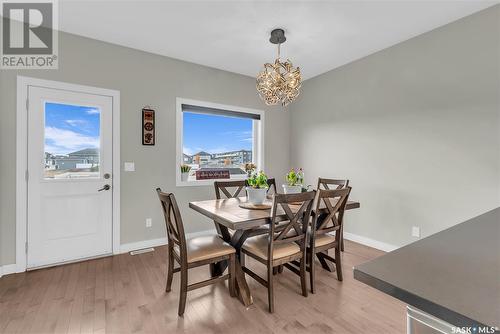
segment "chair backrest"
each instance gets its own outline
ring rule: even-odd
[[[184,229],[182,220],[181,216],[174,194],[170,193],[162,192],[160,188],[157,188],[156,190],[161,203],[164,215],[167,233],[167,236],[169,247],[174,247],[174,245],[178,245],[180,252],[180,256],[183,257],[187,256],[186,249],[186,242]]]
[[[322,178],[318,178],[318,183],[317,188],[318,190],[322,188],[327,190],[331,189],[330,186],[334,186],[331,188],[337,189],[341,189],[349,186],[349,180],[334,179]]]
[[[336,241],[339,242],[341,237],[340,234],[343,221],[343,217],[345,209],[351,189],[349,186],[345,188],[339,189],[325,190],[321,189],[317,191],[315,202],[316,203],[315,212],[319,212],[324,209],[326,212],[319,216],[315,215],[312,221],[312,235],[313,239],[317,235],[336,231],[335,233]]]
[[[240,194],[246,185],[246,181],[244,180],[237,180],[235,181],[216,181],[215,180],[214,185],[216,196],[217,199],[221,199],[221,191],[223,195],[224,194],[226,198],[232,198],[239,197]],[[235,190],[230,192],[231,191],[227,188],[236,188]]]
[[[276,182],[274,178],[271,178],[267,179],[268,189],[268,194],[277,194],[277,191]]]
[[[317,191],[311,191],[297,194],[274,194],[271,212],[271,225],[269,231],[269,245],[268,254],[273,254],[273,249],[275,244],[287,243],[294,242],[298,243],[302,250],[305,250],[306,245],[307,231],[312,209],[313,202]],[[279,229],[276,228],[283,219],[277,217],[278,213],[280,209],[285,213],[287,222],[279,225]],[[267,257],[272,261],[272,256]]]

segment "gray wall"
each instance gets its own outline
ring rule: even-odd
[[[424,237],[498,206],[500,202],[500,126],[499,122],[500,66],[500,6],[493,7],[306,81],[299,101],[291,106],[291,159],[293,166],[304,166],[309,182],[315,182],[315,176],[350,178],[353,187],[352,198],[361,201],[362,208],[346,215],[346,231],[398,246],[416,240],[410,236],[411,226],[420,226]]]
[[[132,173],[122,172],[121,185],[121,243],[126,243],[163,237],[165,233],[159,205],[154,189],[158,186],[176,193],[188,232],[212,229],[213,225],[187,207],[188,201],[214,198],[214,192],[212,186],[196,187],[175,187],[175,97],[183,97],[212,102],[266,110],[265,149],[265,158],[268,174],[277,177],[283,175],[289,167],[289,115],[280,108],[270,109],[265,107],[256,94],[255,79],[248,77],[176,60],[73,35],[62,33],[60,37],[60,57],[59,70],[43,71],[0,71],[0,264],[15,263],[15,200],[16,154],[15,150],[16,124],[16,75],[22,75],[119,90],[121,94],[121,149],[122,171],[124,161],[135,161],[137,171]],[[157,144],[153,147],[141,146],[140,110],[147,103],[157,109]],[[153,228],[145,228],[145,217],[153,217]]]

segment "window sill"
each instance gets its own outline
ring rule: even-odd
[[[240,177],[236,177],[228,179],[216,179],[200,180],[182,181],[178,179],[176,181],[176,186],[179,187],[200,186],[213,186],[215,181],[230,181],[245,180],[246,176],[247,175],[243,175]]]

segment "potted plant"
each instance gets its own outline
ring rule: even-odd
[[[183,165],[180,166],[181,174],[181,181],[183,181],[183,182],[188,180],[189,172],[190,174],[191,167],[188,165],[183,164]]]
[[[268,189],[267,178],[266,174],[262,171],[258,172],[253,171],[247,181],[247,187],[246,187],[248,202],[258,205],[263,203],[266,197],[267,189]]]
[[[303,188],[304,176],[304,174],[302,168],[298,169],[300,170],[291,169],[285,176],[285,178],[286,184],[283,184],[284,193],[286,194],[301,193]]]

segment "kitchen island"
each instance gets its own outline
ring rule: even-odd
[[[500,327],[500,207],[479,216],[391,252],[369,262],[354,268],[354,278],[402,301],[408,304],[408,333],[495,333]]]

